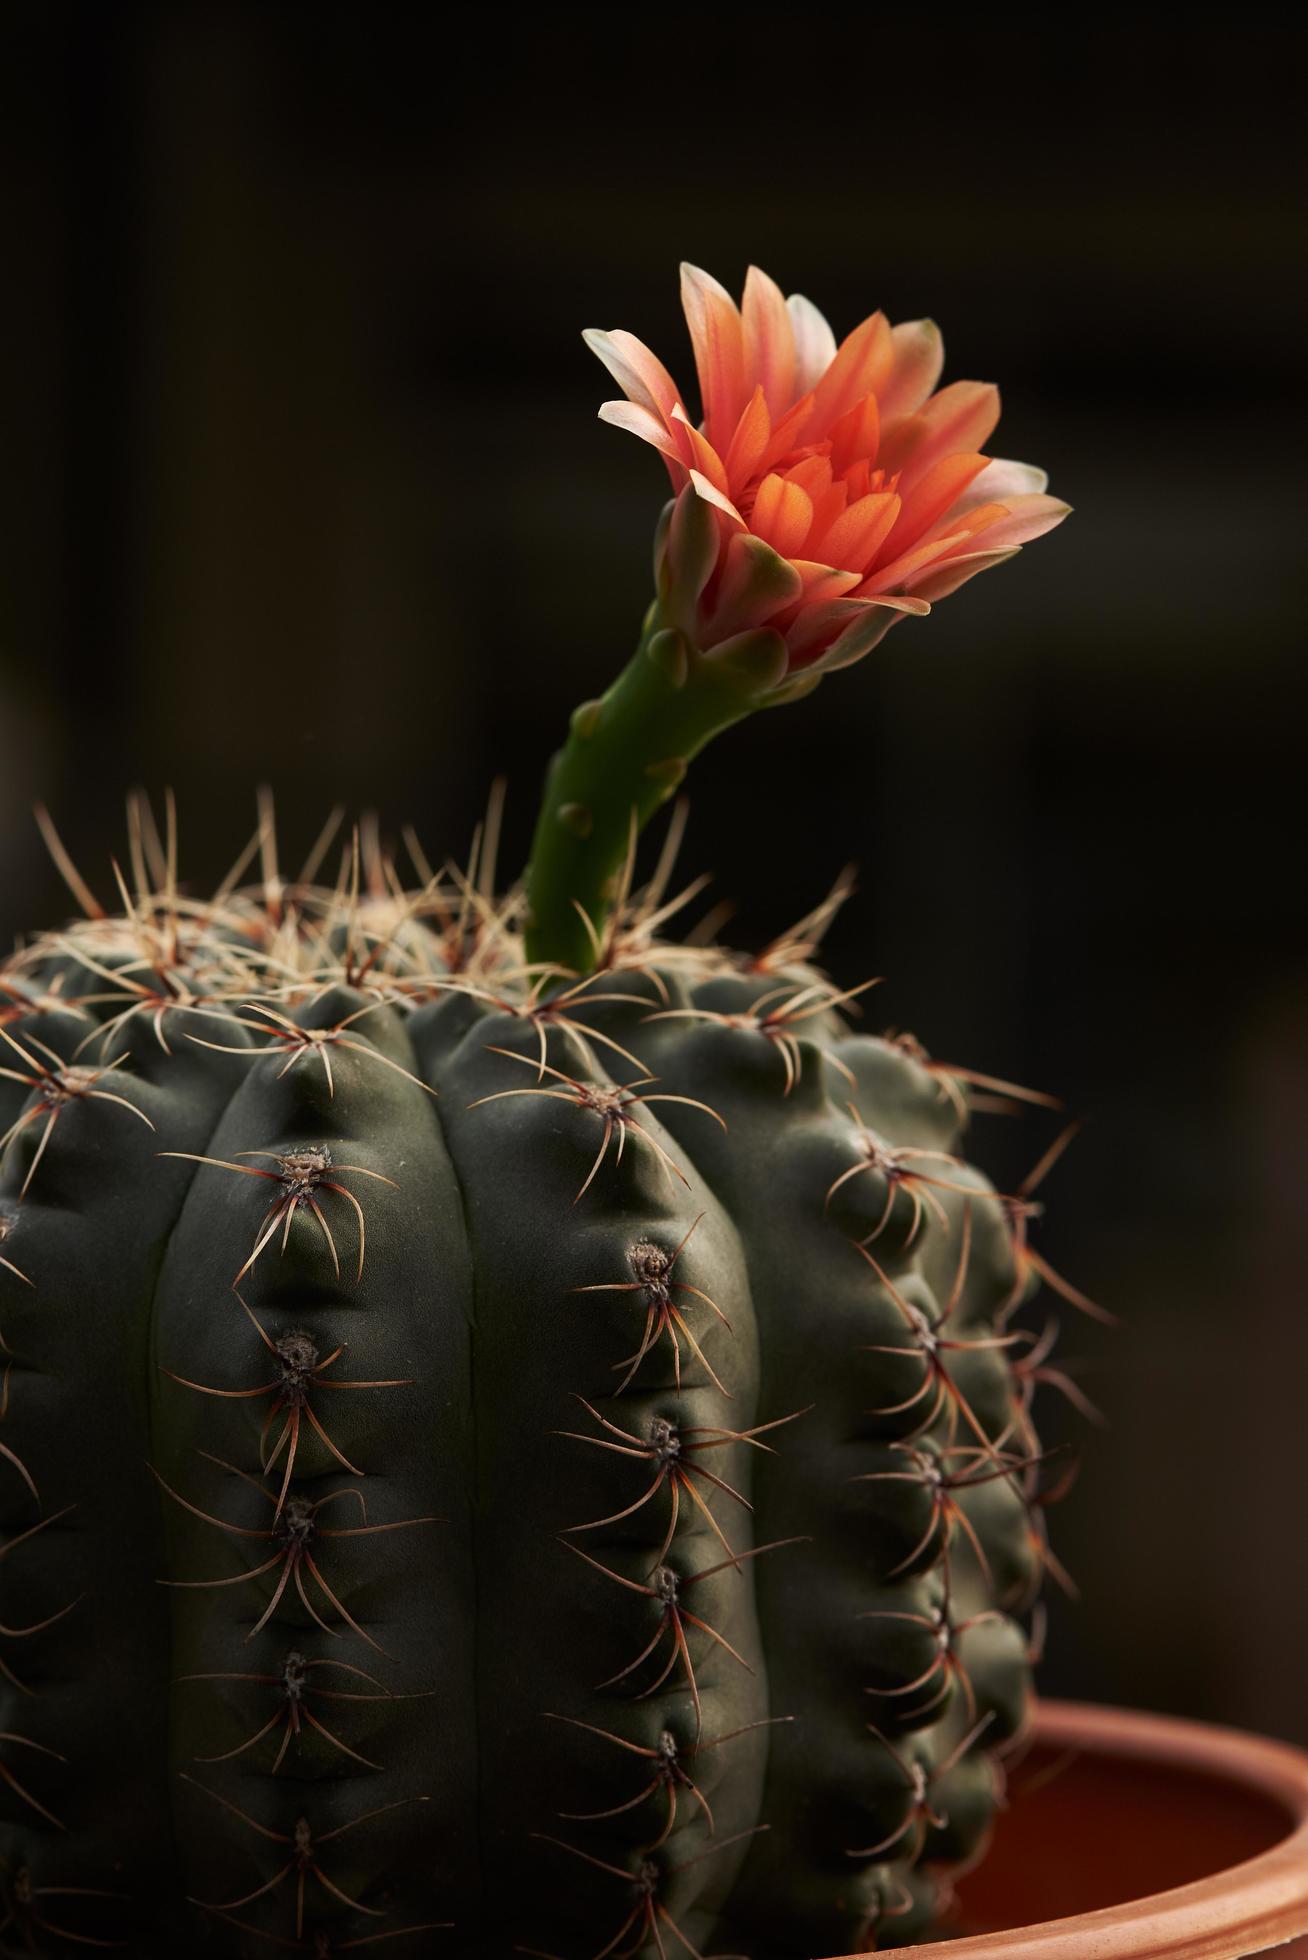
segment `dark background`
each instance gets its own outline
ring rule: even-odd
[[[1109,1418],[1055,1524],[1084,1603],[1056,1603],[1045,1688],[1199,1714],[1308,1740],[1307,1007],[1302,885],[1303,176],[1295,121],[1307,44],[1246,7],[1228,25],[1167,29],[1091,11],[955,27],[933,12],[562,10],[437,24],[434,8],[6,7],[0,152],[5,294],[0,316],[0,935],[56,922],[67,905],[28,814],[41,798],[102,890],[128,786],[177,789],[187,872],[199,888],[216,879],[252,829],[255,785],[273,783],[288,857],[305,850],[335,801],[414,821],[433,857],[463,849],[495,772],[509,775],[508,860],[524,854],[540,767],[571,703],[598,691],[628,651],[649,592],[648,539],[665,484],[657,459],[593,417],[610,386],[577,337],[586,324],[629,326],[690,380],[675,265],[688,256],[737,288],[751,257],[819,302],[842,334],[874,306],[943,323],[950,377],[998,378],[1007,393],[997,452],[1045,463],[1077,512],[1067,525],[798,706],[729,735],[697,769],[687,867],[714,870],[746,944],[766,939],[856,858],[862,886],[829,940],[839,976],[889,975],[868,1019],[914,1027],[939,1054],[1064,1093],[1088,1127],[1050,1180],[1042,1248],[1129,1322],[1118,1335],[1078,1322],[1065,1337]],[[1054,1129],[986,1118],[976,1149],[1003,1182],[1020,1177]]]

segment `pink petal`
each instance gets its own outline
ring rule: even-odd
[[[960,511],[974,505],[993,501],[1007,504],[1016,497],[1046,492],[1048,483],[1047,473],[1037,467],[1004,458],[993,458],[959,501]]]
[[[729,498],[718,490],[698,469],[691,468],[689,472],[690,481],[695,491],[700,498],[722,512],[741,530],[747,529],[745,521]]]
[[[792,405],[796,391],[796,357],[794,333],[784,297],[773,279],[752,264],[747,270],[742,305],[745,368],[749,382],[762,386],[770,415],[776,419]]]
[[[786,635],[794,661],[814,658],[819,650],[837,637],[852,620],[861,618],[866,609],[866,601],[844,596],[804,608]]]
[[[835,357],[836,344],[833,332],[822,313],[803,295],[793,294],[786,301],[794,339],[796,359],[796,387],[801,394],[812,390]]]
[[[938,568],[929,569],[913,582],[913,595],[932,601],[948,596],[977,574],[1017,555],[1017,547],[1011,549],[969,553],[952,558]]]
[[[934,321],[920,320],[900,324],[891,329],[894,357],[891,373],[881,392],[881,408],[884,421],[916,413],[928,399],[938,382],[944,359],[943,339]]]
[[[925,616],[930,610],[930,605],[918,596],[869,601],[863,608],[861,617],[852,620],[812,665],[823,671],[836,671],[860,660],[883,638],[899,616]]]
[[[983,539],[987,550],[1020,546],[1052,530],[1069,514],[1071,507],[1059,499],[1039,494],[1007,498],[1005,515],[977,530],[975,535],[979,543]]]
[[[685,464],[678,446],[661,418],[649,409],[630,401],[613,401],[602,404],[598,412],[599,419],[633,434],[657,448],[668,461],[674,484],[679,488],[685,481]]]
[[[866,656],[905,615],[901,612],[882,605],[870,605],[866,620],[852,625],[808,666],[815,675],[851,664]],[[850,636],[849,651],[844,651],[846,635]]]
[[[930,608],[918,597],[876,595],[871,599],[859,597],[844,598],[803,610],[786,636],[792,652],[792,661],[808,665],[827,647],[835,643],[851,625],[866,621],[868,613],[886,612],[890,616],[897,612],[923,613]]]
[[[622,330],[607,332],[591,329],[583,333],[583,340],[604,364],[629,400],[652,411],[667,421],[679,397],[675,384],[657,357],[634,336]]]
[[[703,408],[703,427],[718,451],[725,450],[744,406],[746,388],[742,321],[734,300],[713,276],[685,262],[681,268],[681,298],[693,345]]]

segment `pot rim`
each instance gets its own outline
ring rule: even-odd
[[[1188,1884],[1089,1912],[1012,1929],[898,1949],[904,1960],[1076,1960],[1239,1960],[1308,1933],[1308,1752],[1261,1736],[1191,1720],[1086,1703],[1051,1701],[1039,1706],[1035,1731],[1042,1744],[1091,1756],[1136,1759],[1216,1777],[1283,1805],[1294,1823],[1285,1837],[1262,1853]]]

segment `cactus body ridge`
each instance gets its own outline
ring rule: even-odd
[[[359,880],[356,855],[335,891],[277,875],[201,904],[142,860],[122,916],[94,913],[17,951],[0,970],[0,1317],[5,1383],[0,1436],[0,1914],[3,1951],[63,1954],[101,1946],[145,1955],[388,1952],[491,1957],[846,1954],[919,1936],[950,1873],[977,1854],[1031,1711],[1029,1611],[1045,1557],[1032,1393],[1044,1358],[1010,1323],[1036,1274],[1021,1198],[1009,1203],[958,1152],[972,1087],[909,1040],[856,1034],[804,931],[753,959],[665,941],[661,887],[618,905],[586,979],[527,969],[509,908],[441,878],[408,895],[380,862]]]

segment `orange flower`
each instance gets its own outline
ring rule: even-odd
[[[878,311],[837,344],[826,320],[805,297],[784,297],[768,275],[750,267],[740,308],[711,275],[682,266],[682,300],[694,348],[704,418],[696,427],[669,372],[641,342],[622,330],[584,336],[627,397],[601,406],[600,417],[649,441],[664,456],[676,495],[660,527],[656,556],[662,625],[676,628],[701,652],[760,629],[782,635],[791,672],[808,678],[859,659],[905,614],[915,614],[1063,520],[1069,506],[1044,494],[1046,477],[1038,468],[981,453],[1000,415],[998,390],[991,384],[961,382],[936,390],[944,354],[939,330],[928,320],[891,326]]]

